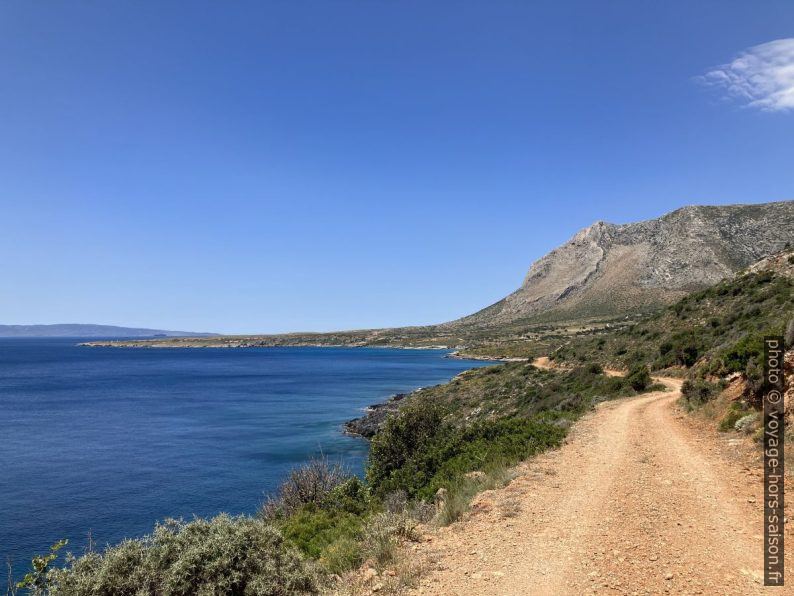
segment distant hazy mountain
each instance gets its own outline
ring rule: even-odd
[[[794,241],[794,200],[766,204],[684,207],[656,219],[628,224],[613,224],[599,221],[575,234],[571,240],[547,254],[532,265],[520,288],[492,306],[452,323],[452,327],[481,326],[500,326],[514,322],[536,320],[575,320],[595,316],[617,316],[669,304],[694,290],[710,286]]]
[[[0,337],[43,337],[118,338],[164,337],[187,336],[210,336],[218,334],[161,330],[142,328],[131,328],[116,326],[88,324],[53,324],[49,325],[0,325]]]

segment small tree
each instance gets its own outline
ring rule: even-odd
[[[335,488],[349,479],[350,475],[340,463],[332,463],[324,456],[314,458],[307,463],[292,470],[289,476],[281,485],[275,498],[269,498],[262,509],[263,516],[267,519],[290,514],[301,507],[308,504],[321,504]]]
[[[50,565],[57,557],[57,552],[68,543],[68,540],[64,539],[53,544],[50,548],[50,552],[46,555],[41,555],[35,556],[32,560],[32,570],[25,575],[21,581],[17,582],[16,587],[18,589],[26,588],[31,594],[38,595],[46,595],[49,591],[48,575],[51,568]]]
[[[701,379],[694,379],[688,378],[683,383],[681,391],[684,397],[691,406],[698,406],[707,402],[713,398],[718,391],[718,387]]]
[[[372,489],[377,492],[394,471],[399,469],[417,452],[422,450],[441,433],[445,431],[443,409],[437,404],[427,400],[415,400],[403,407],[397,416],[390,417],[380,432],[376,434],[371,443],[368,465],[366,472],[367,479]]]
[[[643,364],[637,364],[631,368],[627,377],[627,381],[632,388],[636,391],[644,391],[651,383],[651,378],[647,367]]]

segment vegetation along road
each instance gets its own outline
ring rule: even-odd
[[[483,493],[474,503],[468,522],[445,528],[424,553],[431,571],[423,577],[417,591],[424,594],[653,594],[667,592],[679,594],[751,594],[764,592],[762,566],[762,477],[726,460],[714,432],[700,434],[678,410],[681,380],[662,378],[668,390],[625,400],[605,402],[576,425],[563,448],[540,456],[522,465],[517,478],[505,488]],[[792,585],[791,560],[787,557],[787,585]]]

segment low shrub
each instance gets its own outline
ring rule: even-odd
[[[364,549],[365,557],[373,562],[376,568],[380,570],[395,560],[398,544],[398,539],[394,524],[390,514],[385,513],[383,514],[377,514],[370,519],[366,527],[364,535]]]
[[[739,402],[733,402],[719,423],[718,428],[720,432],[726,432],[734,429],[737,422],[742,418],[747,415],[748,412],[737,403]]]
[[[259,513],[266,519],[288,516],[295,511],[306,505],[317,505],[327,499],[333,490],[350,479],[350,475],[341,464],[330,462],[326,457],[316,457],[305,464],[292,470],[288,478],[281,484],[275,497],[269,497]]]
[[[361,542],[363,529],[368,513],[373,507],[367,487],[357,476],[348,476],[342,465],[329,463],[326,458],[317,458],[292,471],[288,479],[282,484],[276,497],[270,498],[262,508],[260,517],[275,524],[289,544],[308,558],[318,561],[323,569],[329,573],[340,574],[359,565],[362,561],[363,554]]]
[[[278,523],[278,528],[287,541],[307,556],[313,559],[319,559],[326,547],[341,539],[355,540],[359,538],[362,528],[363,522],[361,517],[351,513],[340,511],[330,511],[320,508],[315,505],[306,505],[302,509],[295,511],[286,519]]]
[[[374,438],[366,475],[375,494],[385,495],[401,489],[411,498],[432,499],[438,489],[450,485],[465,473],[481,469],[498,460],[512,464],[549,447],[558,446],[567,431],[555,422],[567,415],[551,413],[529,417],[515,417],[479,422],[462,429],[455,428],[439,419],[437,410],[431,405],[419,403],[387,422],[385,429]]]
[[[633,389],[639,392],[645,390],[652,382],[650,374],[647,367],[643,364],[637,364],[631,368],[626,378],[626,380]]]
[[[330,573],[339,575],[347,571],[358,568],[364,561],[364,555],[362,545],[359,540],[348,537],[341,537],[330,544],[323,550],[319,560],[321,566]]]
[[[763,352],[763,337],[757,334],[745,336],[730,347],[724,350],[721,356],[725,373],[740,372],[744,372],[750,361],[758,363],[759,359]]]
[[[48,575],[49,593],[73,596],[166,594],[176,596],[223,594],[236,596],[316,593],[319,588],[316,576],[296,552],[287,546],[278,531],[261,519],[246,517],[233,517],[223,514],[211,519],[196,519],[190,522],[170,520],[156,526],[153,534],[141,539],[127,540],[100,553],[91,553],[70,560],[65,568],[51,570]]]
[[[713,399],[719,392],[719,386],[701,379],[686,379],[682,385],[681,392],[688,404],[692,407],[697,407]]]
[[[463,475],[455,479],[446,490],[441,509],[438,514],[437,519],[438,524],[444,526],[456,522],[469,509],[470,503],[477,494],[483,491],[506,485],[513,477],[512,470],[502,462],[497,460],[487,467],[486,471]]]
[[[372,506],[368,488],[364,484],[357,476],[352,476],[336,486],[319,502],[319,506],[327,510],[334,511],[340,511],[354,514],[361,515],[368,511]]]
[[[590,363],[587,367],[588,372],[592,374],[603,374],[603,367],[598,363],[593,362],[595,363]]]
[[[739,432],[742,432],[746,434],[751,434],[756,430],[759,417],[757,413],[751,413],[743,416],[736,421],[734,425],[734,429]]]
[[[428,499],[433,498],[438,489],[452,486],[467,473],[478,470],[485,470],[489,477],[497,467],[503,469],[549,448],[559,446],[568,430],[556,422],[569,419],[566,415],[549,413],[529,418],[512,418],[479,423],[457,433],[425,455],[425,460],[436,464],[434,473],[426,485],[417,491],[417,497]]]

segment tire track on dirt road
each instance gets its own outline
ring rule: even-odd
[[[421,579],[417,592],[424,594],[520,595],[609,594],[764,594],[762,567],[762,485],[704,447],[717,440],[716,436],[698,436],[676,411],[675,402],[680,396],[681,380],[664,378],[668,391],[606,402],[576,424],[564,446],[521,465],[518,476],[508,487],[484,493],[473,502],[472,512],[465,521],[441,530],[426,555],[431,570]],[[790,556],[787,560],[787,585],[792,585]],[[769,592],[785,593],[768,587]]]

